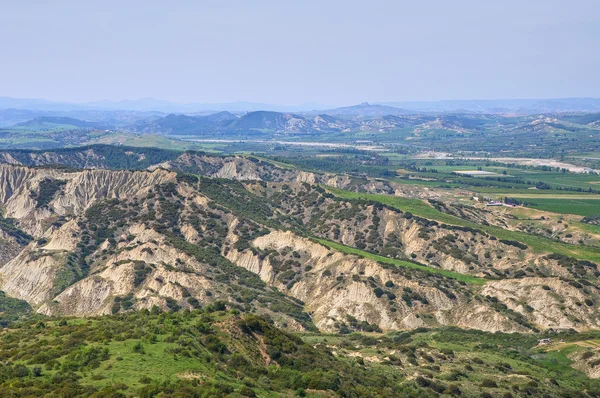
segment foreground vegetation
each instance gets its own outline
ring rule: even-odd
[[[121,397],[217,397],[224,396],[253,397],[260,396],[367,397],[502,396],[594,397],[600,395],[600,381],[593,380],[570,366],[573,357],[586,351],[577,342],[600,338],[598,334],[569,333],[551,337],[564,339],[566,343],[547,349],[537,348],[537,336],[468,331],[453,328],[436,330],[417,329],[410,332],[334,335],[313,333],[293,334],[275,328],[268,319],[229,310],[220,302],[201,310],[162,313],[158,308],[134,313],[86,319],[69,318],[23,319],[0,334],[0,396]]]
[[[69,396],[119,397],[132,396],[146,397],[163,396],[192,397],[306,395],[306,390],[317,396],[419,396],[417,385],[403,380],[400,374],[380,374],[373,369],[335,357],[324,345],[315,347],[305,343],[297,336],[275,328],[267,320],[251,315],[240,315],[236,310],[226,312],[223,304],[217,303],[203,310],[163,313],[157,309],[123,315],[89,319],[54,319],[35,322],[25,321],[0,334],[0,396]]]

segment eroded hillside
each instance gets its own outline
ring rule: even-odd
[[[12,165],[0,165],[0,203],[3,209],[0,267],[0,289],[31,304],[38,312],[46,314],[89,315],[116,313],[157,306],[167,309],[194,308],[222,302],[246,311],[269,315],[280,325],[291,329],[352,330],[389,330],[448,325],[492,331],[523,331],[599,327],[597,304],[600,296],[595,279],[599,276],[594,262],[537,250],[517,241],[500,239],[480,229],[442,223],[375,202],[339,198],[314,183],[327,182],[332,186],[348,177],[318,176],[293,169],[284,169],[256,159],[193,157],[177,157],[190,170],[213,178],[178,173],[157,167],[153,171],[73,170],[49,167],[34,168]]]
[[[149,170],[164,169],[179,172],[198,174],[209,177],[233,179],[241,181],[306,182],[312,184],[325,184],[335,187],[364,192],[394,194],[410,197],[440,198],[440,192],[433,190],[423,190],[404,184],[399,184],[380,179],[376,180],[360,176],[338,175],[327,173],[304,171],[289,165],[281,164],[251,156],[218,156],[196,151],[179,152],[153,148],[118,147],[105,145],[94,145],[86,147],[42,151],[28,150],[14,150],[0,151],[0,164],[18,165],[39,168],[65,168],[78,169]]]

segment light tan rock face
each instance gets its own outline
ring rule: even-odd
[[[514,280],[496,281],[487,283],[481,294],[495,297],[510,309],[531,317],[535,324],[543,325],[547,328],[566,329],[572,328],[576,329],[595,328],[600,327],[600,317],[597,304],[590,302],[586,303],[586,299],[591,299],[580,290],[557,278],[523,278]]]
[[[37,191],[40,183],[43,179],[48,178],[63,180],[67,182],[59,195],[49,204],[49,208],[58,215],[64,215],[68,214],[79,215],[92,204],[98,201],[106,199],[125,199],[144,196],[154,185],[170,182],[175,182],[175,173],[162,170],[151,172],[110,171],[106,170],[85,170],[80,172],[70,173],[49,169],[32,169],[24,167],[0,164],[0,203],[5,209],[5,216],[18,219],[24,219],[28,218],[38,221],[46,219],[50,214],[36,208],[36,202],[31,192]],[[35,231],[36,226],[30,227]]]
[[[501,271],[524,267],[541,257],[530,252],[525,252],[513,246],[504,244],[498,240],[491,240],[482,235],[471,232],[459,231],[451,231],[434,227],[427,232],[427,238],[422,237],[423,227],[414,221],[398,216],[398,214],[386,209],[382,216],[382,232],[384,236],[395,233],[404,244],[404,253],[422,263],[429,264],[435,263],[441,268],[467,274],[473,274],[480,275],[480,267],[467,261],[463,258],[452,256],[456,252],[445,253],[434,248],[432,242],[439,241],[450,235],[456,236],[456,239],[463,245],[459,252],[481,264],[493,265],[493,268]]]
[[[65,265],[65,254],[43,254],[35,251],[33,247],[36,243],[32,243],[16,257],[10,261],[0,269],[0,289],[4,291],[9,295],[26,301],[34,305],[38,305],[52,298],[52,291],[55,284],[55,279],[59,276],[59,272]]]
[[[9,241],[0,247],[7,247],[5,254],[10,250],[14,253],[10,259],[2,257],[0,272],[0,289],[12,296],[25,300],[34,305],[39,305],[53,298],[54,292],[62,277],[60,270],[64,270],[68,253],[75,249],[81,238],[81,232],[76,219],[92,204],[105,199],[128,199],[145,195],[157,184],[175,181],[175,174],[162,170],[151,172],[135,172],[96,170],[89,170],[73,173],[67,173],[49,169],[32,169],[18,166],[0,165],[0,203],[5,210],[5,216],[18,219],[21,227],[35,237],[43,237],[46,242],[40,245],[34,242],[23,248],[19,254],[16,245],[8,246]],[[98,306],[97,296],[107,295],[113,291],[100,288],[97,279],[80,282],[78,298],[83,300],[66,313],[88,314],[104,313],[106,308]],[[37,208],[35,199],[31,192],[38,190],[40,181],[47,178],[66,180],[66,185],[45,208]],[[74,218],[57,226],[51,222],[61,215],[68,215]],[[45,304],[41,311],[48,313],[52,312]],[[5,240],[11,237],[3,236]]]
[[[274,274],[268,260],[264,261],[261,261],[258,256],[249,251],[240,252],[236,250],[232,250],[225,256],[229,261],[254,273],[259,275],[262,280],[269,284],[273,283]]]
[[[349,315],[361,321],[366,321],[387,330],[407,329],[424,326],[454,325],[491,331],[524,331],[522,327],[509,320],[504,316],[491,310],[487,305],[467,302],[463,296],[453,300],[434,286],[427,286],[384,268],[376,262],[332,251],[324,246],[289,232],[275,231],[255,239],[251,244],[262,250],[268,249],[280,251],[286,249],[301,253],[303,262],[311,266],[310,270],[303,273],[302,278],[290,289],[278,281],[268,258],[263,260],[249,251],[241,253],[232,251],[228,258],[237,265],[259,274],[264,281],[305,302],[315,324],[322,330],[336,330],[336,323],[345,321]],[[386,295],[378,298],[368,280],[378,281],[382,285],[387,282],[392,282],[395,290],[407,288],[427,299],[427,304],[418,303],[408,306],[400,297],[390,300]]]
[[[79,243],[81,236],[81,231],[75,220],[71,220],[59,227],[52,226],[45,232],[44,236],[48,239],[48,243],[42,247],[47,251],[74,251],[78,242]]]
[[[239,180],[259,180],[261,179],[257,171],[252,167],[247,164],[247,162],[241,162],[238,158],[236,162],[235,160],[224,163],[222,167],[215,173],[215,177],[222,178],[234,179]]]
[[[551,265],[544,254],[536,253],[526,247],[519,247],[495,238],[478,229],[450,225],[409,215],[397,209],[365,203],[354,203],[336,200],[303,183],[287,183],[283,189],[281,184],[267,182],[266,187],[256,184],[246,184],[259,195],[268,195],[281,202],[286,212],[299,216],[304,224],[308,225],[314,235],[323,238],[394,258],[409,258],[432,267],[488,278],[508,277],[530,275],[549,274],[541,269]]]
[[[187,267],[200,271],[205,267],[168,244],[162,235],[142,225],[132,225],[129,232],[134,233],[136,237],[135,242],[120,245],[121,250],[95,266],[91,275],[77,282],[55,297],[52,303],[46,303],[38,311],[47,315],[58,314],[68,314],[84,316],[110,313],[114,297],[132,294],[136,299],[135,309],[150,308],[155,304],[165,308],[165,297],[182,300],[182,286],[193,296],[205,301],[204,294],[212,286],[209,280],[201,276],[174,270],[178,262],[185,263]],[[141,285],[135,285],[134,278],[136,261],[152,269]]]
[[[104,199],[124,199],[146,195],[156,184],[175,182],[175,173],[162,170],[150,172],[113,171],[103,170],[86,170],[75,175],[64,188],[64,194],[55,200],[52,204],[56,212],[60,215],[71,213],[78,214],[88,208],[91,204]]]
[[[195,154],[189,153],[185,153],[174,160],[166,162],[150,168],[162,167],[169,169],[176,169],[201,174],[205,176],[212,177],[232,179],[242,181],[258,181],[265,180],[290,182],[294,181],[314,183],[321,180],[323,178],[313,173],[292,169],[284,169],[276,166],[266,161],[240,156],[231,156],[219,157]]]
[[[21,165],[21,163],[10,154],[5,152],[1,152],[0,155],[0,163],[4,164],[17,165]]]
[[[296,182],[303,182],[311,184],[317,183],[317,179],[314,173],[305,172],[301,171],[302,172],[299,172],[296,178]]]
[[[41,169],[32,169],[18,166],[4,165],[0,164],[0,203],[5,209],[5,216],[19,219],[24,218],[35,210],[35,201],[30,193],[37,189],[41,180],[45,178],[57,178],[64,176],[55,170]]]
[[[600,379],[600,368],[597,364],[600,360],[600,352],[595,344],[588,344],[582,343],[581,345],[587,349],[586,351],[578,350],[568,356],[573,361],[569,366],[584,372],[589,378],[596,379]]]

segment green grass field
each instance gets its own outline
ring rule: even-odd
[[[176,358],[174,356],[165,354],[168,349],[178,346],[174,343],[159,342],[152,344],[143,344],[143,354],[134,352],[133,348],[137,341],[132,340],[114,341],[101,347],[107,347],[114,356],[105,364],[103,368],[89,374],[82,382],[98,386],[112,385],[118,382],[134,387],[139,387],[143,385],[140,380],[143,376],[150,377],[158,382],[168,381],[172,382],[188,374],[207,374],[207,369],[201,361],[183,356]]]
[[[435,179],[435,181],[425,183],[418,181],[414,183],[421,185],[444,187],[459,187],[485,193],[502,193],[497,189],[507,188],[510,192],[526,190],[539,182],[549,184],[553,189],[548,191],[554,193],[574,193],[580,190],[584,193],[589,189],[600,190],[600,177],[594,174],[566,173],[555,171],[546,171],[538,169],[530,169],[523,167],[509,167],[490,165],[489,161],[482,160],[465,161],[469,164],[448,164],[443,160],[412,159],[415,166],[427,168],[427,171],[411,171],[407,173],[414,176]],[[491,178],[486,180],[484,176],[455,175],[455,171],[475,170],[479,168],[488,172],[498,173],[497,176],[490,175],[486,177],[505,177],[507,181],[498,181]],[[400,180],[401,183],[413,183],[413,181]],[[401,158],[387,156],[400,162]],[[543,191],[539,193],[548,193]],[[501,173],[506,173],[506,176]]]
[[[537,252],[544,252],[557,253],[577,258],[596,262],[600,263],[600,248],[596,247],[573,245],[559,242],[546,238],[517,231],[512,231],[493,226],[481,225],[449,214],[443,213],[434,208],[422,200],[405,198],[382,194],[371,194],[351,192],[326,186],[326,189],[338,197],[346,199],[355,199],[376,201],[398,209],[405,212],[409,212],[421,217],[431,219],[440,222],[454,225],[471,227],[482,231],[501,239],[513,240],[521,242],[527,245]]]
[[[571,199],[549,198],[533,198],[527,201],[534,205],[528,206],[536,209],[565,214],[574,214],[584,216],[600,215],[600,199]]]
[[[349,254],[355,255],[376,261],[401,267],[410,268],[433,274],[441,275],[450,278],[470,284],[481,285],[486,283],[485,279],[462,274],[451,271],[432,268],[407,261],[393,259],[382,256],[351,247],[327,240],[318,238],[311,238],[334,250]]]

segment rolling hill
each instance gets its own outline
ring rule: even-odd
[[[72,128],[95,129],[104,129],[108,127],[106,125],[98,122],[90,122],[68,117],[46,116],[42,116],[23,122],[14,125],[18,128],[28,128],[36,130],[64,128]]]

